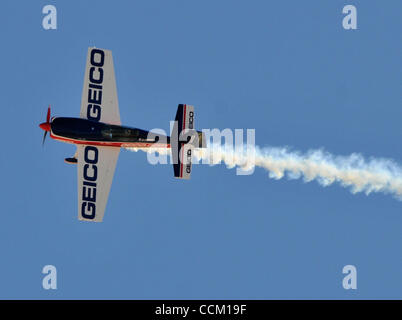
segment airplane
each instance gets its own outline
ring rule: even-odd
[[[189,179],[191,172],[191,161],[193,154],[193,148],[205,148],[205,138],[203,133],[194,129],[194,106],[179,103],[176,115],[171,137],[136,128],[121,126],[112,53],[110,50],[89,47],[87,55],[80,114],[80,118],[64,117],[51,117],[50,105],[47,111],[46,122],[41,123],[39,127],[44,130],[42,146],[49,131],[51,139],[76,145],[76,152],[74,156],[65,159],[66,164],[77,164],[78,178],[78,219],[83,221],[102,222],[116,165],[121,148],[170,148],[173,160],[174,177],[181,179]]]

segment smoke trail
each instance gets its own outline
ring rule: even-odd
[[[322,186],[327,186],[337,182],[342,186],[350,188],[351,193],[364,192],[368,195],[372,192],[380,192],[392,194],[397,200],[402,200],[402,168],[391,159],[376,158],[365,159],[362,155],[354,153],[348,156],[335,156],[322,150],[311,150],[305,153],[292,151],[288,148],[270,147],[261,148],[257,146],[250,150],[238,151],[218,145],[212,145],[205,149],[195,149],[196,160],[202,160],[202,163],[217,164],[223,162],[230,168],[238,167],[248,169],[254,166],[263,168],[268,171],[270,178],[279,179],[286,177],[290,179],[302,178],[306,183],[315,180]],[[143,150],[149,152],[157,151],[165,155],[171,151],[152,149],[141,149],[127,148],[133,151]]]

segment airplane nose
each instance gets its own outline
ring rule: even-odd
[[[38,126],[43,130],[45,131],[49,131],[51,130],[50,123],[46,122],[42,123]]]

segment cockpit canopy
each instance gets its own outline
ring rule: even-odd
[[[85,119],[61,117],[53,118],[51,125],[52,132],[56,135],[69,138],[86,141],[111,141],[126,142],[149,141],[148,132],[140,129],[114,125],[97,122]],[[154,137],[151,141],[155,141]]]

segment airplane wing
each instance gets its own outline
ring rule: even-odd
[[[102,222],[108,197],[120,149],[115,147],[94,146],[84,145],[77,145],[77,160],[78,182],[78,219],[87,221]]]
[[[110,50],[95,48],[88,48],[88,52],[87,57],[83,88],[81,104],[80,117],[91,120],[98,121],[110,124],[121,125],[118,103],[113,61],[112,54]]]

